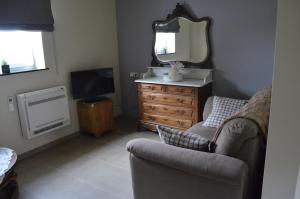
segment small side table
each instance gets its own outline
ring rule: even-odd
[[[96,98],[98,99],[91,100],[87,100],[79,101],[77,104],[78,113],[80,130],[83,132],[89,133],[94,135],[95,137],[99,138],[104,132],[113,130],[114,129],[113,108],[113,104],[111,99],[105,98]]]

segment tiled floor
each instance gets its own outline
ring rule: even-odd
[[[158,136],[151,132],[136,132],[136,128],[134,122],[124,118],[118,120],[117,126],[117,130],[112,133],[104,135],[101,139],[95,139],[89,136],[82,135],[57,146],[26,159],[19,162],[16,169],[19,176],[18,180],[20,188],[20,199],[93,199],[97,198],[102,199],[132,199],[132,193],[128,153],[125,148],[127,142],[132,139],[141,137],[158,140]]]

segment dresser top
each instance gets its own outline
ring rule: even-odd
[[[162,77],[151,77],[149,78],[143,79],[139,79],[135,80],[135,82],[140,83],[160,84],[165,85],[183,86],[190,87],[202,87],[212,82],[213,81],[208,81],[206,82],[202,79],[183,79],[182,81],[174,82],[165,82]]]

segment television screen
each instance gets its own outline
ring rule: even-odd
[[[115,91],[114,89],[113,70],[112,68],[103,68],[101,69],[88,70],[84,71],[71,72],[71,78],[72,94],[74,99],[85,99],[94,98],[100,95],[111,93]]]

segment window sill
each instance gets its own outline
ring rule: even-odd
[[[10,73],[0,73],[0,76],[5,76],[18,74],[25,73],[35,72],[38,71],[49,70],[49,68],[44,68],[46,69],[35,69],[21,70],[19,71],[15,70],[15,72],[12,68],[11,71]]]
[[[158,56],[163,55],[175,55],[177,53],[166,53],[162,54],[157,54]]]

